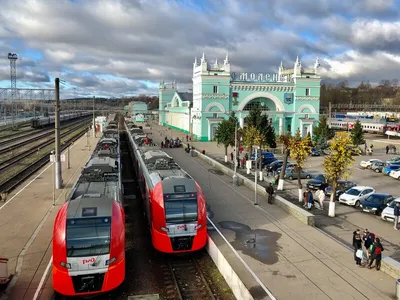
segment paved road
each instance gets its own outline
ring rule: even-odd
[[[400,231],[393,231],[393,223],[383,221],[380,217],[360,212],[358,209],[336,203],[336,218],[331,218],[327,216],[327,212],[314,211],[317,216],[316,225],[326,232],[348,244],[350,243],[352,236],[352,232],[357,228],[368,229],[384,240],[385,254],[399,261],[400,261]],[[400,197],[399,181],[387,176],[368,170],[363,170],[359,168],[360,161],[365,159],[376,158],[384,160],[390,159],[394,155],[385,155],[383,149],[387,143],[399,144],[398,149],[400,149],[400,139],[394,139],[388,140],[375,135],[366,135],[368,145],[373,144],[376,150],[373,156],[363,156],[355,157],[355,164],[351,171],[349,179],[354,181],[360,185],[369,185],[376,189],[377,192],[383,192],[392,194],[396,197]],[[224,155],[224,151],[223,147],[219,147],[213,142],[193,142],[192,144],[199,150],[205,149],[207,154],[223,159]],[[322,165],[323,157],[310,157],[305,165],[309,171],[316,174],[323,173],[323,169]],[[285,181],[285,197],[297,203],[296,199],[298,196],[296,181]],[[161,132],[166,135],[170,136],[171,132],[174,137],[185,138],[185,134],[174,130],[170,130],[153,124],[154,131],[157,135]],[[326,199],[325,208],[328,208],[328,199]],[[230,148],[228,154],[233,150]],[[304,183],[308,180],[303,180]]]

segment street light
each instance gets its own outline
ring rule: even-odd
[[[51,152],[51,156],[52,155],[54,160],[53,163],[52,174],[53,172],[52,177],[53,193],[53,206],[55,206],[55,178],[56,174],[55,169],[55,150],[52,150]]]
[[[233,184],[234,186],[238,186],[239,185],[237,171],[237,138],[237,122],[235,121],[235,146],[234,153],[235,151],[234,167]]]

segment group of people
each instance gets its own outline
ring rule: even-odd
[[[314,200],[314,196],[311,190],[312,189],[307,188],[305,192],[303,193],[303,197],[304,203],[303,207],[307,208],[310,211],[313,206],[314,205],[317,209],[322,210],[323,210],[323,203],[325,199],[325,193],[322,187],[315,192],[315,195],[317,200],[318,201]]]
[[[368,229],[365,229],[362,236],[359,229],[356,229],[353,233],[354,260],[358,266],[362,267],[367,266],[370,270],[375,260],[375,266],[376,270],[379,270],[381,266],[382,254],[384,250],[379,238],[375,236],[375,234],[368,231]],[[366,257],[363,248],[363,242],[367,254]],[[367,260],[365,264],[361,264],[363,260]]]

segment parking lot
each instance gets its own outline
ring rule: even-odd
[[[355,228],[365,229],[366,228],[383,238],[387,241],[385,255],[389,255],[396,259],[400,260],[400,231],[393,230],[393,223],[382,220],[380,216],[361,212],[359,209],[336,202],[336,218],[330,218],[326,216],[326,212],[322,213],[315,211],[318,217],[321,226],[324,230],[345,241],[351,241],[352,233]],[[355,162],[348,180],[354,181],[358,185],[369,186],[375,189],[377,193],[387,193],[393,195],[395,198],[400,197],[400,181],[388,176],[366,169],[359,168],[361,160],[375,159],[388,160],[395,156],[394,154],[385,154],[381,151],[377,151],[371,156],[354,156]],[[325,173],[322,164],[324,157],[310,157],[305,164],[305,170],[309,171],[315,175]],[[297,195],[297,180],[289,181],[288,179],[285,183],[285,190],[289,190],[295,195]],[[325,209],[327,211],[329,199],[326,198]],[[308,180],[303,178],[302,182],[304,187]]]

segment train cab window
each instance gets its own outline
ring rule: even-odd
[[[198,214],[197,195],[196,193],[188,194],[174,194],[164,195],[164,203],[165,209],[166,223],[171,223],[176,224],[192,222],[197,221]]]
[[[67,222],[66,236],[67,252],[67,257],[80,257],[98,255],[104,255],[110,253],[111,225],[111,217],[98,217],[96,218],[74,219],[68,219]]]

